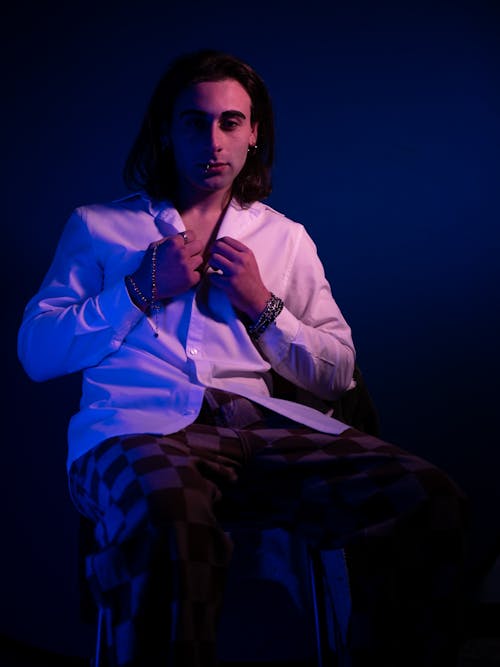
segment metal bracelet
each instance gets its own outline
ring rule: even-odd
[[[267,302],[264,309],[255,323],[249,326],[247,329],[250,336],[253,340],[257,340],[273,321],[274,322],[283,309],[284,305],[284,301],[272,293],[271,296]]]
[[[139,302],[144,305],[146,310],[150,308],[151,302],[142,292],[132,276],[130,274],[125,276],[125,279],[132,289],[132,290],[139,300]]]

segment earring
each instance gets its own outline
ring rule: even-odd
[[[253,152],[256,152],[258,148],[257,144],[253,144],[255,145],[249,145],[248,150],[249,153],[252,149]]]

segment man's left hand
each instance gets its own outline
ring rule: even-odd
[[[230,237],[223,237],[215,241],[211,247],[208,262],[209,267],[208,272],[212,284],[225,292],[234,307],[246,314],[252,321],[256,320],[264,309],[268,300],[271,296],[271,292],[266,288],[261,278],[258,266],[253,252],[245,245],[239,241]]]

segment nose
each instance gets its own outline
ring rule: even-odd
[[[215,152],[219,152],[222,148],[222,137],[223,133],[218,122],[219,121],[215,121],[211,124],[209,138],[211,148]]]

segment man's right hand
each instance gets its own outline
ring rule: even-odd
[[[197,269],[203,264],[202,249],[202,243],[196,239],[193,230],[187,230],[186,232],[166,237],[159,241],[150,244],[138,268],[132,275],[135,282],[144,296],[148,299],[152,300],[152,277],[153,249],[156,245],[156,297],[159,301],[174,297],[185,292],[198,284],[201,278],[200,273]]]

